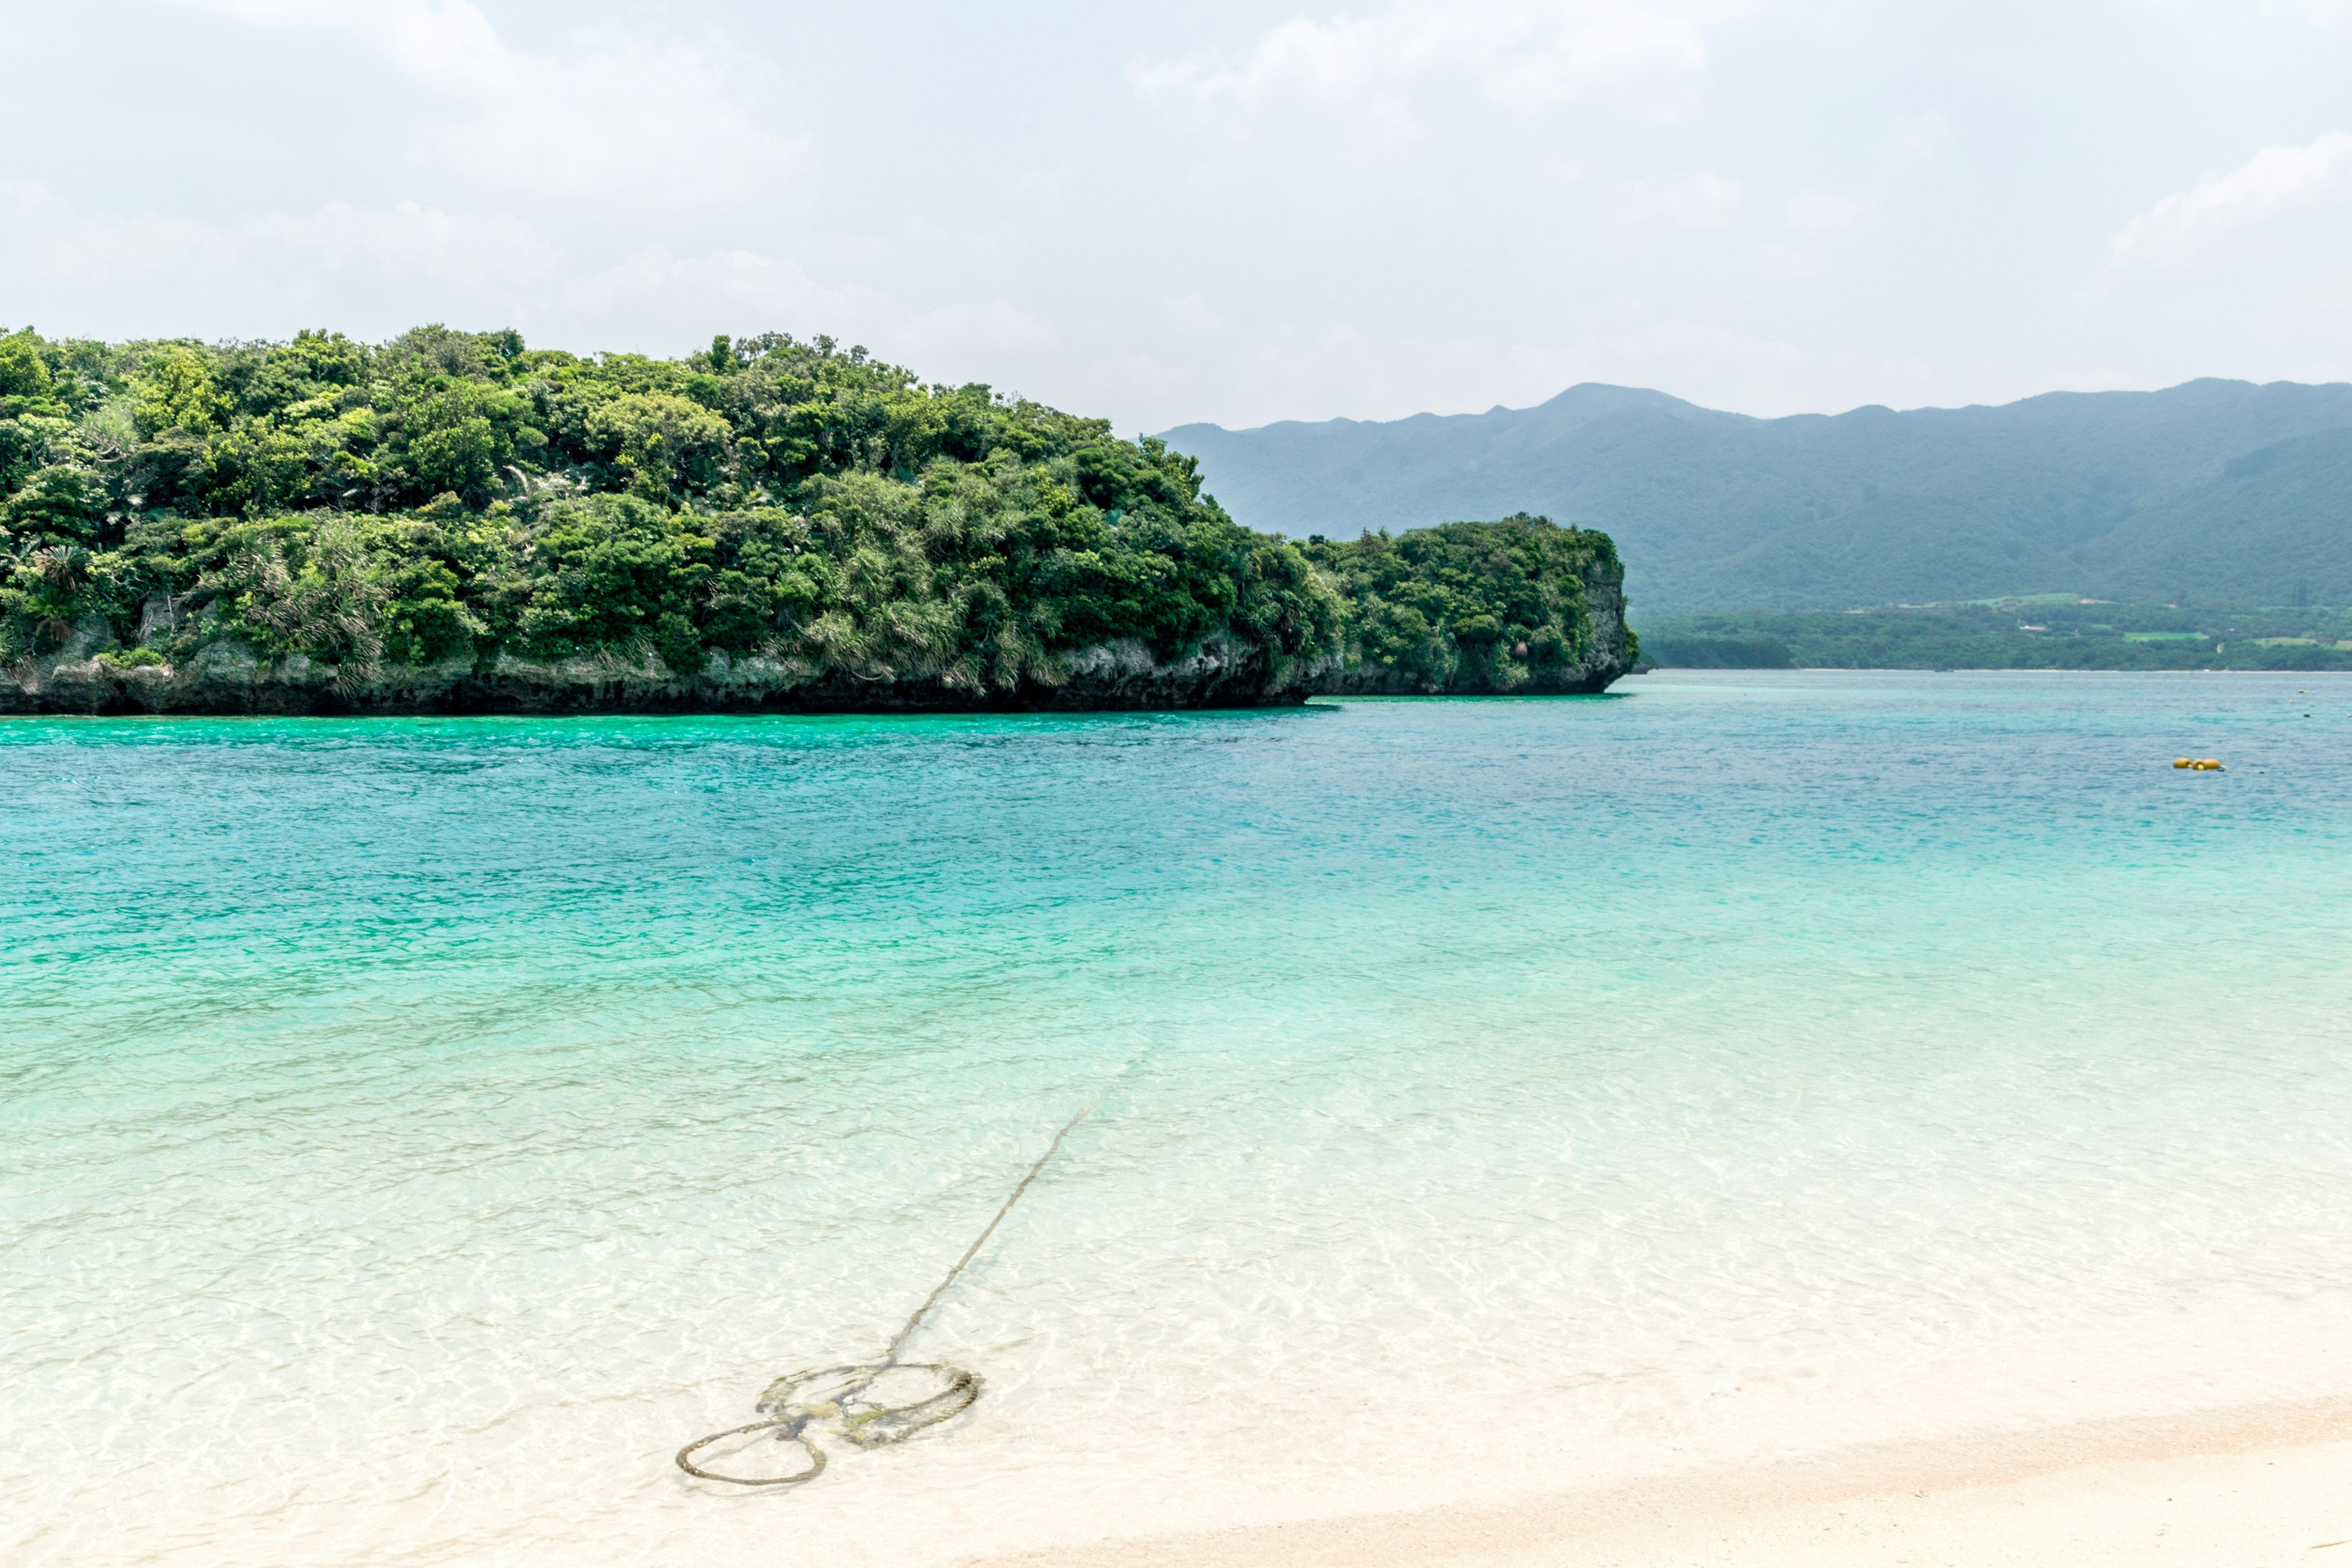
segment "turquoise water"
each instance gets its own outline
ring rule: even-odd
[[[1833,1446],[2352,1394],[2352,680],[2316,676],[1652,675],[1603,700],[1349,702],[1287,712],[1078,718],[1,721],[0,1352],[11,1372],[0,1433],[0,1548],[11,1563],[737,1563],[812,1549],[845,1563],[935,1562],[1063,1540],[1542,1490]],[[717,1497],[669,1469],[680,1442],[741,1419],[772,1375],[879,1349],[1073,1109],[1103,1099],[918,1345],[981,1373],[987,1395],[956,1425],[891,1451],[840,1453],[823,1481],[792,1496]],[[2222,756],[2225,774],[2176,773],[2179,754]]]

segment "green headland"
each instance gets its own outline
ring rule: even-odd
[[[1298,701],[1316,691],[1559,692],[1600,690],[1632,665],[1616,550],[1607,535],[1524,516],[1306,544],[1242,528],[1206,493],[1192,458],[983,384],[932,385],[856,348],[769,333],[675,360],[533,350],[514,331],[471,333],[427,325],[377,346],[316,331],[279,342],[47,341],[27,329],[0,342],[0,711],[465,711],[625,708],[993,709],[1237,705]]]

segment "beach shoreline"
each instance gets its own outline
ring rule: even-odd
[[[281,721],[0,724],[0,776],[18,801],[5,1034],[23,1084],[1,1209],[13,1242],[0,1559],[34,1567],[757,1565],[798,1551],[839,1568],[930,1568],[993,1556],[1082,1568],[1162,1563],[2127,1562],[2159,1538],[2182,1561],[2342,1561],[2352,1349],[2343,1211],[2350,1189],[2352,755],[2290,679],[1775,677],[1667,680],[1607,701],[1346,702],[1316,718],[765,724],[711,719],[339,724]],[[912,1350],[985,1380],[971,1411],[920,1440],[864,1451],[837,1433],[821,1481],[782,1492],[698,1483],[673,1462],[682,1443],[741,1422],[776,1373],[877,1354],[1083,1105],[1097,1106],[924,1322]],[[2224,756],[2222,775],[2174,771],[2179,754]]]
[[[2184,1415],[2104,1421],[1953,1440],[1874,1445],[1765,1464],[1658,1476],[1634,1484],[1485,1502],[1084,1544],[969,1560],[973,1568],[1168,1568],[1179,1563],[1312,1568],[1360,1564],[1606,1564],[1618,1568],[1703,1564],[2048,1564],[2052,1568],[2147,1563],[2244,1565],[2352,1560],[2352,1398],[2299,1405],[2248,1407]]]

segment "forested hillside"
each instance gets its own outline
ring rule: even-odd
[[[280,708],[784,703],[820,707],[1132,705],[1297,700],[1305,672],[1343,660],[1350,595],[1295,545],[1241,528],[1201,492],[1195,463],[1160,442],[1118,440],[1107,423],[994,395],[986,385],[932,386],[856,349],[768,334],[677,360],[532,350],[516,334],[421,328],[378,347],[320,331],[274,343],[47,342],[28,331],[0,337],[0,657],[14,682],[12,706]],[[1568,610],[1603,684],[1622,662],[1592,643],[1579,598]]]
[[[2351,386],[2200,381],[2159,393],[2054,394],[2001,406],[1897,413],[1885,408],[1765,420],[1706,410],[1655,392],[1582,384],[1536,408],[1381,423],[1279,424],[1244,432],[1192,425],[1166,433],[1170,446],[1200,458],[1206,489],[1251,527],[1339,536],[1529,509],[1612,534],[1630,563],[1630,590],[1645,612],[1822,608],[2053,592],[2139,599],[2226,596],[2244,604],[2352,603]]]
[[[2188,608],[2169,604],[2120,604],[2061,595],[1993,603],[1849,612],[1759,612],[1649,617],[1644,621],[1643,653],[1661,666],[1690,668],[1820,668],[1946,669],[2247,670],[2352,671],[2352,612],[2312,606],[2263,609]]]
[[[2105,596],[2279,605],[2352,605],[2352,427],[2301,435],[2231,458],[2209,482],[2139,510],[2105,535],[2086,542],[2074,552]]]
[[[1312,535],[1304,548],[1310,560],[1337,584],[1347,600],[1347,659],[1324,682],[1325,689],[1391,693],[1557,692],[1591,689],[1594,668],[1640,658],[1640,641],[1623,626],[1622,568],[1606,534],[1558,527],[1548,520],[1521,514],[1494,522],[1461,522],[1336,542]]]

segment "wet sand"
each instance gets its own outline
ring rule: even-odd
[[[987,1560],[991,1568],[1160,1568],[1208,1563],[1250,1568],[1338,1568],[1361,1564],[1592,1565],[1596,1568],[1761,1568],[1896,1564],[2069,1568],[2144,1563],[2229,1565],[2352,1563],[2352,1401],[2296,1408],[2228,1411],[2192,1418],[2111,1422],[1956,1443],[1867,1448],[1754,1468],[1678,1475],[1631,1489],[1084,1546]]]

